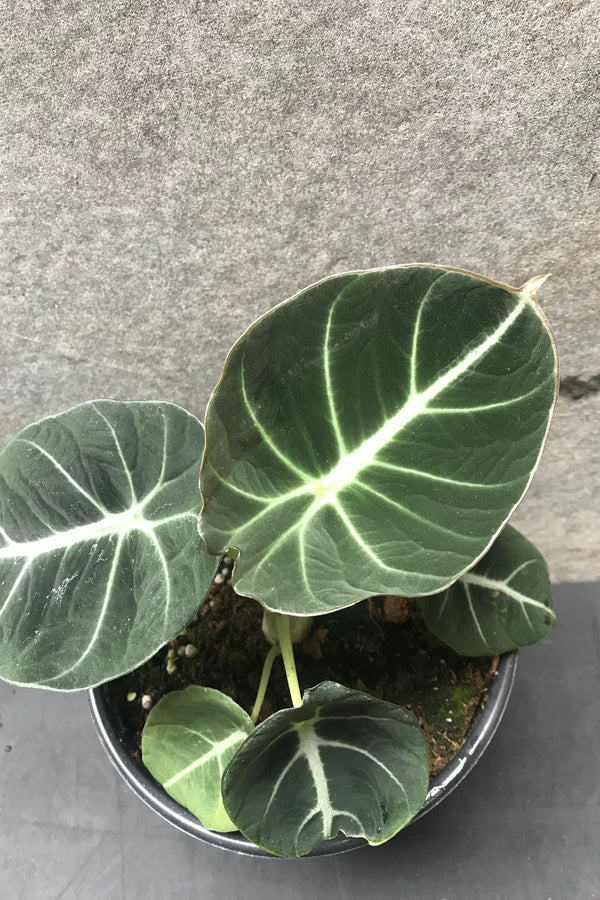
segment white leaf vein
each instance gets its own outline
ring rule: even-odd
[[[241,730],[237,730],[220,742],[212,743],[209,750],[185,767],[163,782],[163,788],[168,789],[182,779],[187,777],[199,768],[206,765],[209,761],[213,760],[220,765],[220,761],[225,753],[233,747],[239,744],[247,738],[247,734]]]
[[[96,404],[92,403],[91,406],[105,423],[112,437],[120,459],[124,473],[127,479],[130,491],[130,501],[131,505],[137,504],[137,499],[130,471],[127,465],[119,439],[113,426],[106,416],[103,414]]]
[[[105,515],[108,515],[108,510],[101,504],[72,477],[64,468],[55,457],[44,448],[35,442],[28,439],[16,437],[15,440],[33,447],[35,449],[51,462],[51,463],[61,474],[69,484],[93,506]]]

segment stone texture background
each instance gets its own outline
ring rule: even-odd
[[[600,578],[600,459],[599,327],[600,313],[600,6],[597,0],[536,0],[529,2],[390,0],[233,0],[163,3],[156,0],[10,0],[3,13],[2,280],[0,347],[0,440],[2,444],[29,421],[92,397],[171,399],[201,416],[230,344],[256,316],[307,284],[335,271],[407,262],[432,262],[464,267],[516,285],[549,270],[553,275],[540,296],[561,350],[563,376],[579,376],[592,390],[578,400],[564,392],[541,469],[515,520],[548,555],[555,580]]]

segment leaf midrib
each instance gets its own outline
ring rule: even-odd
[[[304,757],[308,765],[315,793],[316,804],[309,812],[298,829],[298,837],[309,820],[317,814],[321,815],[323,822],[323,833],[329,836],[336,816],[348,816],[354,819],[362,829],[362,824],[359,818],[348,810],[335,808],[332,804],[329,789],[329,782],[320,753],[320,747],[338,747],[367,757],[376,765],[385,771],[386,775],[401,789],[408,813],[410,810],[410,803],[404,785],[380,759],[364,747],[335,739],[319,737],[315,729],[315,724],[332,718],[327,716],[322,717],[318,715],[302,724],[290,723],[287,733],[295,731],[300,742],[297,751],[281,773],[272,789],[267,809],[269,809],[282,783],[287,777],[295,762]],[[349,715],[348,719],[365,718],[380,722],[380,717],[360,715]],[[275,744],[282,736],[278,735]]]
[[[456,382],[466,371],[483,357],[503,336],[526,307],[525,298],[520,298],[511,312],[493,332],[452,367],[421,392],[412,392],[400,410],[383,424],[378,430],[338,462],[326,476],[317,482],[324,497],[337,493],[354,480],[361,470],[368,466],[382,449],[405,427],[418,416],[426,411],[429,404],[447,388]]]
[[[158,527],[188,517],[197,518],[192,511],[181,513],[155,521],[144,518],[142,512],[144,506],[138,506],[116,514],[110,514],[95,522],[26,542],[18,542],[8,538],[8,544],[0,549],[0,561],[4,560],[23,559],[30,560],[57,550],[66,549],[79,543],[94,542],[112,535],[123,536],[127,533],[136,530],[152,535]]]
[[[302,494],[317,494],[300,521],[289,531],[294,531],[305,524],[328,502],[335,506],[338,493],[354,481],[362,470],[372,464],[377,454],[397,435],[399,431],[420,415],[428,412],[428,404],[453,383],[494,346],[526,307],[526,300],[521,297],[515,307],[499,327],[460,361],[423,391],[412,394],[400,410],[379,429],[354,450],[340,459],[327,475],[319,479],[312,478],[310,482],[278,497],[263,499],[269,505],[250,520],[255,521],[263,517],[274,505],[278,505]],[[258,423],[245,395],[246,404],[254,421]],[[246,522],[237,530],[236,534],[247,528],[250,523]],[[285,462],[289,462],[276,447],[275,452]],[[309,476],[293,467],[296,474],[302,474],[306,480]],[[269,446],[274,447],[273,442],[269,439]]]
[[[331,830],[335,811],[331,804],[327,778],[319,751],[320,741],[315,733],[313,724],[305,723],[303,728],[296,728],[299,739],[300,751],[306,758],[314,785],[316,796],[316,807],[322,815],[324,833],[328,835]]]
[[[541,601],[536,600],[509,586],[508,580],[499,580],[491,578],[486,575],[477,575],[476,573],[468,572],[459,579],[466,585],[470,584],[503,593],[523,605],[529,605],[541,609],[555,619],[556,616],[553,610]]]
[[[199,768],[205,765],[209,760],[213,760],[218,764],[220,769],[223,769],[221,762],[223,756],[227,751],[247,738],[248,734],[240,729],[238,729],[226,738],[218,742],[210,743],[210,749],[197,758],[191,763],[171,776],[167,781],[163,782],[163,787],[167,789]]]

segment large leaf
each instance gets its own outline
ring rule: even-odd
[[[0,453],[0,676],[8,681],[65,690],[85,688],[113,678],[138,666],[182,629],[203,600],[216,569],[216,560],[208,558],[196,532],[198,506],[197,477],[203,446],[202,424],[182,409],[169,403],[127,403],[99,401],[78,406],[26,428]]]
[[[498,537],[491,548],[478,564],[441,594],[426,598],[421,603],[424,620],[434,634],[461,655],[472,656],[496,654],[537,642],[543,638],[555,622],[549,576],[546,564],[538,549],[514,528],[508,525]]]
[[[413,818],[425,801],[428,787],[427,749],[424,736],[415,717],[401,708],[331,682],[325,682],[306,692],[301,707],[276,712],[253,732],[226,769],[222,784],[225,806],[232,820],[251,841],[275,854],[289,857],[306,855],[319,842],[333,837],[340,831],[347,835],[364,837],[372,844],[379,844],[389,839]]]
[[[525,492],[539,459],[556,396],[557,362],[553,339],[533,296],[539,280],[517,291],[467,273],[428,266],[411,266],[346,274],[321,281],[258,320],[234,346],[208,408],[206,446],[200,483],[205,502],[199,526],[211,553],[239,550],[233,575],[236,589],[275,611],[304,615],[340,608],[373,594],[425,595],[443,589],[474,564],[489,545]]]
[[[224,808],[221,792],[221,778],[227,765],[254,727],[248,714],[230,698],[217,690],[193,685],[182,691],[174,691],[165,696],[149,714],[142,734],[142,754],[144,763],[155,778],[174,799],[189,810],[209,829],[224,832],[236,830]]]

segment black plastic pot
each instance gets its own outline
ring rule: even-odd
[[[90,690],[89,699],[93,721],[100,740],[111,762],[135,794],[163,818],[187,834],[215,846],[251,856],[273,857],[270,853],[256,846],[238,832],[224,833],[213,832],[206,828],[187,810],[170,797],[153,778],[141,762],[132,758],[120,739],[120,724],[111,702],[111,683]],[[492,739],[504,712],[512,689],[517,667],[517,651],[502,655],[484,707],[477,714],[466,742],[452,762],[438,775],[431,778],[429,792],[425,803],[413,821],[420,818],[436,806],[455,789],[477,762]],[[308,856],[323,856],[337,854],[365,846],[367,842],[360,838],[351,838],[340,835],[315,847]]]

